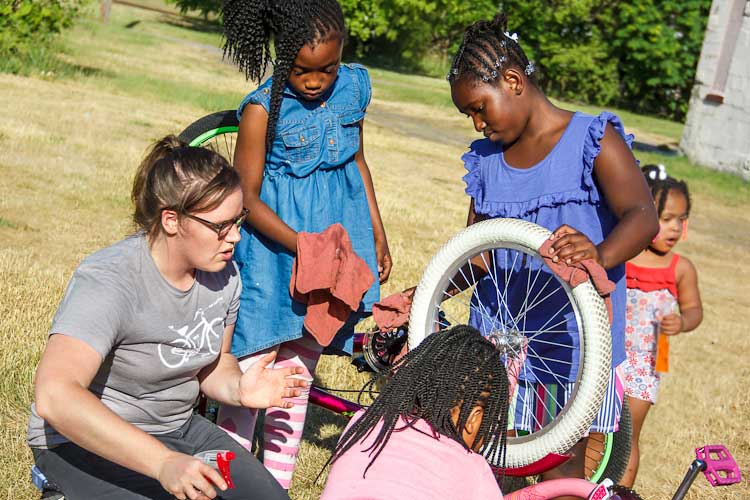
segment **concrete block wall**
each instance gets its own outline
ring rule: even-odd
[[[693,162],[720,170],[733,172],[750,181],[750,0],[714,0],[711,10],[701,55],[696,74],[696,82],[692,92],[689,111],[681,142],[681,148]],[[724,88],[714,89],[718,72],[722,70],[720,63],[722,51],[733,49],[725,42],[732,37],[732,22],[740,22],[739,31],[735,30],[736,41]],[[712,95],[723,94],[723,102],[716,102]],[[741,1],[744,5],[734,4]]]

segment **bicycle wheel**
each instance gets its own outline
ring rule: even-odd
[[[543,414],[524,415],[532,420],[529,435],[508,437],[505,465],[510,468],[522,467],[536,462],[551,453],[565,454],[588,430],[602,403],[610,372],[611,340],[608,316],[603,300],[589,281],[572,288],[550,271],[537,251],[551,233],[537,224],[513,219],[493,219],[476,223],[457,234],[440,249],[428,265],[415,292],[409,322],[409,349],[415,348],[425,336],[448,326],[442,317],[451,323],[470,323],[496,344],[506,362],[511,379],[559,384],[569,390],[564,405],[553,400],[549,407],[543,402]],[[524,397],[512,398],[509,420],[515,416],[514,406],[517,400],[522,404],[527,402]],[[486,457],[493,466],[502,466],[499,456]]]
[[[596,482],[603,478],[609,478],[615,483],[619,483],[625,473],[631,452],[632,438],[632,422],[627,398],[624,398],[618,431],[606,434],[592,433],[589,437],[586,454],[585,476],[589,481]]]
[[[178,138],[191,146],[199,146],[209,148],[225,157],[231,163],[233,161],[239,123],[236,114],[236,110],[225,110],[208,115],[201,118],[191,124],[179,134]]]

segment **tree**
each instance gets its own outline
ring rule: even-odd
[[[602,105],[620,105],[638,111],[681,119],[685,116],[700,52],[711,0],[503,0],[498,3],[491,0],[340,0],[349,29],[348,55],[371,58],[379,63],[425,71],[424,59],[437,55],[442,61],[442,67],[429,70],[434,74],[442,73],[461,41],[464,28],[476,20],[491,18],[500,8],[508,14],[510,30],[518,33],[522,47],[536,64],[540,84],[545,91],[560,98]],[[167,0],[178,5],[183,11],[198,10],[206,15],[219,12],[221,0]]]
[[[0,0],[0,56],[15,55],[25,52],[32,45],[44,44],[52,36],[59,33],[71,25],[79,9],[83,4],[85,0]]]

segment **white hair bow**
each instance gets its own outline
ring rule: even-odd
[[[651,180],[658,180],[662,181],[666,180],[668,176],[665,165],[661,164],[656,165],[658,170],[653,169],[649,171],[648,176]]]

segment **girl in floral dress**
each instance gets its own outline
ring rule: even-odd
[[[687,236],[687,223],[691,204],[687,184],[668,176],[663,165],[646,165],[642,170],[652,191],[659,217],[660,231],[649,246],[626,264],[627,297],[625,345],[627,356],[624,366],[625,380],[625,393],[629,403],[632,419],[632,451],[627,470],[621,482],[625,486],[632,487],[637,473],[639,462],[639,435],[650,407],[656,402],[661,374],[668,370],[668,337],[695,329],[702,321],[702,307],[695,268],[689,260],[673,251],[676,244]]]

